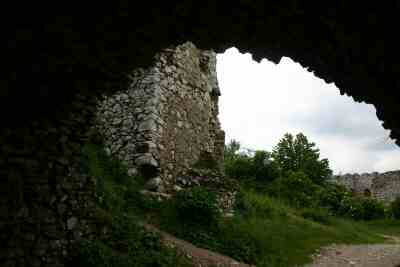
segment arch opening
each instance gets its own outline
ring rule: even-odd
[[[356,102],[353,98],[346,95],[341,95],[339,89],[332,83],[328,84],[298,63],[284,56],[278,65],[265,59],[258,62],[253,61],[251,53],[242,54],[235,48],[229,48],[222,54],[218,54],[217,71],[219,83],[222,93],[220,100],[220,118],[222,127],[226,132],[226,142],[235,139],[245,146],[254,150],[262,149],[271,151],[287,131],[293,134],[302,132],[318,145],[321,151],[321,156],[328,158],[335,173],[387,172],[398,169],[400,165],[400,150],[390,136],[390,131],[385,130],[377,117],[375,107],[369,104]]]

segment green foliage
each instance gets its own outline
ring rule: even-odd
[[[333,214],[339,215],[343,215],[345,214],[341,214],[343,204],[348,200],[346,199],[350,199],[353,197],[350,191],[347,190],[344,186],[335,184],[326,184],[322,190],[322,187],[319,193],[319,204],[320,206],[328,208]]]
[[[176,250],[171,249],[162,245],[160,238],[157,234],[149,232],[138,224],[138,218],[144,216],[144,211],[157,205],[153,202],[143,198],[139,192],[142,187],[143,182],[140,177],[129,177],[125,167],[107,155],[100,145],[87,144],[83,151],[82,170],[86,170],[89,175],[95,178],[96,184],[98,205],[95,210],[94,223],[101,229],[107,229],[107,235],[91,240],[84,239],[77,245],[71,266],[102,267],[154,266],[158,267],[177,266],[192,266],[186,259],[177,254]]]
[[[301,171],[307,175],[314,183],[321,184],[332,174],[332,172],[329,167],[329,163],[327,159],[320,159],[319,149],[315,148],[315,143],[309,142],[306,136],[301,133],[297,134],[295,138],[290,133],[286,133],[273,150],[272,157],[279,167],[282,172],[293,171]]]
[[[130,177],[127,173],[126,167],[119,162],[119,161],[108,156],[101,146],[93,144],[86,144],[83,149],[83,155],[82,164],[87,171],[89,175],[95,179],[96,187],[96,197],[99,205],[108,210],[122,210],[125,202],[125,197],[129,195],[136,195],[138,186],[143,182],[141,177]]]
[[[352,193],[342,186],[338,185],[326,185],[324,189],[320,191],[319,201],[319,205],[327,208],[334,214],[340,216],[345,216],[353,219],[360,220],[368,220],[381,219],[385,217],[385,208],[383,204],[377,200],[370,198],[361,198],[353,196]]]
[[[259,217],[270,218],[277,209],[278,211],[278,202],[274,201],[270,198],[264,195],[258,193],[251,189],[246,191],[242,190],[237,194],[235,204],[235,209],[238,214],[245,217],[253,216],[257,215]],[[280,211],[284,212],[284,208]]]
[[[372,242],[383,241],[378,236],[373,234],[360,223],[345,221],[339,221],[331,216],[325,216],[326,210],[301,210],[295,209],[276,199],[252,190],[243,190],[238,194],[236,214],[233,218],[219,220],[218,227],[206,231],[202,228],[197,227],[187,228],[181,221],[168,218],[168,214],[164,215],[163,219],[168,223],[169,231],[182,238],[195,244],[224,254],[241,261],[259,266],[291,266],[303,264],[309,260],[308,256],[321,246],[334,242],[340,243],[347,242]],[[170,212],[169,216],[173,216]]]
[[[392,216],[396,219],[400,219],[400,197],[397,197],[394,202],[392,202],[390,207],[391,209]]]
[[[216,194],[202,187],[198,186],[188,190],[183,190],[179,192],[176,196],[175,203],[177,209],[177,213],[180,219],[186,223],[190,223],[197,224],[205,226],[216,223],[220,215],[217,205]]]
[[[381,219],[385,218],[385,206],[380,202],[374,199],[370,198],[366,198],[361,200],[361,210],[356,219],[368,220],[372,220]]]
[[[76,254],[71,265],[79,267],[122,267],[135,266],[139,267],[155,266],[159,267],[180,266],[192,266],[185,259],[178,255],[175,250],[164,247],[161,242],[160,237],[156,234],[148,231],[130,221],[120,219],[113,223],[112,230],[108,239],[98,240],[82,240],[78,245],[76,249]]]
[[[356,220],[365,220],[372,216],[370,214],[377,210],[377,215],[372,217],[380,218],[379,217],[380,211],[378,205],[374,205],[373,203],[368,203],[371,201],[353,197],[351,198],[346,198],[342,200],[341,206],[338,212],[339,215],[346,216]]]
[[[271,194],[272,194],[287,201],[292,205],[296,207],[307,207],[312,206],[314,203],[315,205],[317,193],[320,187],[314,183],[307,175],[300,171],[294,172],[289,170],[286,175],[279,178],[275,181],[270,190]]]
[[[311,220],[315,222],[327,225],[331,224],[332,222],[331,214],[325,209],[319,208],[308,208],[310,209],[306,209],[301,212],[301,216],[306,219]]]
[[[275,179],[278,175],[278,171],[275,164],[271,160],[271,153],[261,150],[255,151],[254,156],[252,153],[248,153],[240,152],[241,147],[240,143],[232,139],[229,144],[225,146],[225,150],[224,167],[227,176],[238,179],[243,181],[254,180],[261,183],[266,183],[270,182]]]

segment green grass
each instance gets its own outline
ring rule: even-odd
[[[386,220],[364,222],[331,216],[327,210],[320,208],[294,208],[282,201],[255,190],[250,186],[243,186],[238,198],[235,216],[231,218],[220,218],[209,225],[205,219],[200,223],[190,223],[182,219],[178,209],[182,206],[172,200],[161,203],[143,198],[139,192],[143,184],[142,179],[127,176],[126,171],[122,165],[106,156],[98,145],[87,145],[84,151],[85,158],[83,165],[87,172],[95,178],[98,204],[96,210],[97,222],[99,229],[106,227],[109,234],[95,240],[85,240],[79,244],[78,253],[75,258],[75,266],[113,266],[117,267],[128,266],[191,266],[191,264],[174,250],[166,248],[161,245],[159,236],[146,232],[137,222],[149,222],[174,235],[198,246],[222,253],[238,260],[259,266],[284,267],[301,265],[310,261],[310,255],[321,247],[335,243],[349,244],[386,242],[382,234],[391,235],[400,235],[400,221]]]
[[[321,247],[334,243],[342,243],[347,244],[384,242],[384,238],[376,230],[366,223],[333,217],[329,217],[321,223],[313,219],[303,218],[304,210],[293,209],[281,201],[256,192],[248,190],[242,193],[238,213],[235,217],[222,219],[217,225],[208,225],[198,226],[186,225],[176,219],[176,215],[172,204],[167,204],[159,210],[159,216],[152,219],[153,222],[158,221],[161,228],[191,242],[196,245],[214,250],[232,257],[238,260],[262,266],[294,266],[309,262],[311,254]],[[321,216],[321,212],[317,210],[318,216]],[[399,226],[393,225],[393,229]]]
[[[400,237],[400,220],[390,219],[385,219],[383,220],[379,220],[367,222],[365,223],[368,227],[370,229],[378,233],[386,235],[393,235],[399,237]]]
[[[149,266],[160,267],[176,266],[181,267],[193,266],[188,260],[174,249],[168,248],[162,245],[160,236],[155,233],[150,233],[141,226],[145,214],[144,210],[153,209],[149,202],[143,200],[139,191],[143,183],[140,177],[129,177],[123,165],[107,156],[99,145],[89,144],[84,147],[81,168],[95,180],[95,184],[97,205],[94,214],[96,228],[103,233],[94,239],[84,239],[76,245],[75,252],[69,265],[79,267],[126,267],[130,266],[139,267],[145,267]]]

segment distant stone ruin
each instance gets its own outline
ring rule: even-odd
[[[387,203],[392,202],[398,197],[400,197],[400,170],[398,171],[392,171],[383,173],[373,172],[375,173],[355,174],[348,174],[337,176],[335,176],[333,181],[339,184],[343,185],[357,195],[362,196],[368,197],[372,197]]]

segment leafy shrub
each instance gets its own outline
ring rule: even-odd
[[[306,219],[312,220],[312,221],[327,225],[329,225],[331,222],[331,216],[327,210],[319,208],[315,208],[313,209],[307,209],[301,212],[301,216]]]
[[[244,155],[236,155],[235,158],[234,158],[230,160],[226,159],[225,162],[225,171],[228,176],[233,178],[240,179],[245,179],[252,178],[254,175],[254,168],[253,164],[252,159],[250,156]]]
[[[342,208],[343,203],[348,199],[352,198],[352,196],[351,192],[347,190],[344,186],[335,184],[329,184],[322,188],[319,192],[319,205],[327,208],[334,214],[340,215],[340,212],[339,212]]]
[[[356,220],[366,220],[381,219],[385,217],[385,209],[384,205],[380,202],[374,199],[367,199],[352,197],[350,198],[344,198],[341,206],[339,210],[339,214],[345,216],[350,217]]]
[[[392,214],[395,219],[400,219],[400,197],[397,197],[395,201],[391,203],[390,209]]]
[[[363,199],[361,202],[362,210],[363,210],[362,219],[365,220],[383,219],[385,216],[385,209],[384,204],[374,199],[368,198],[367,199]]]
[[[241,152],[241,147],[240,143],[232,139],[229,144],[225,146],[224,155],[224,166],[225,172],[229,177],[241,180],[246,180],[246,184],[249,180],[253,180],[263,184],[268,183],[274,180],[279,174],[277,167],[278,166],[271,161],[271,153],[261,150],[256,151],[254,153],[248,149],[246,153],[243,148]]]
[[[146,201],[139,192],[143,182],[140,177],[129,177],[125,168],[122,164],[108,156],[99,144],[87,144],[84,148],[81,169],[91,177],[95,178],[97,203],[93,218],[98,230],[108,229],[103,234],[98,236],[93,240],[83,240],[77,245],[70,266],[101,267],[123,267],[133,266],[142,267],[153,266],[157,267],[178,266],[193,266],[178,254],[176,250],[167,248],[162,245],[160,238],[157,234],[149,232],[137,223],[137,219],[145,209],[155,206],[154,202]]]
[[[349,217],[358,220],[367,220],[380,219],[385,217],[385,208],[383,204],[377,200],[370,198],[362,198],[354,197],[351,192],[344,187],[340,185],[327,185],[327,187],[322,190],[319,195],[319,199],[320,205],[329,209],[332,213],[336,215]]]
[[[177,214],[184,222],[197,224],[206,226],[217,222],[220,215],[217,204],[216,194],[201,187],[198,186],[188,190],[183,190],[179,192],[176,196],[175,203],[177,211]]]
[[[276,180],[271,188],[271,193],[276,196],[280,198],[284,198],[288,202],[296,207],[306,207],[311,206],[315,203],[316,197],[316,193],[319,189],[319,186],[313,183],[311,179],[302,172],[293,172],[289,171],[286,175]]]
[[[192,266],[189,262],[177,254],[175,250],[164,247],[161,243],[160,237],[156,233],[148,232],[140,227],[136,226],[134,231],[128,232],[118,240],[115,239],[116,235],[112,234],[112,240],[83,240],[79,243],[72,261],[71,266],[84,267],[126,267],[131,266],[144,267],[151,266],[160,267],[179,266],[184,267]]]
[[[230,221],[223,225],[223,229],[219,235],[219,239],[222,241],[219,250],[225,254],[235,258],[237,260],[248,263],[256,263],[258,258],[261,253],[261,242],[257,239],[249,236],[249,225],[248,225],[242,221]]]
[[[241,191],[236,195],[235,206],[236,211],[240,214],[244,216],[250,216],[269,217],[273,214],[273,207],[274,203],[271,203],[269,198],[267,196],[258,194],[250,189],[249,191],[245,192]]]

